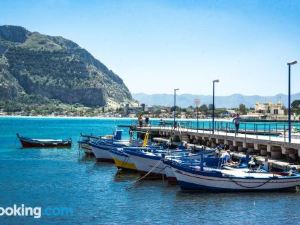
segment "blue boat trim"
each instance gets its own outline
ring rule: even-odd
[[[296,179],[300,180],[300,175],[285,176],[281,177],[260,178],[259,177],[255,178],[251,177],[224,177],[221,171],[221,170],[216,169],[215,171],[198,171],[193,168],[192,168],[187,165],[181,165],[178,163],[176,164],[172,164],[171,166],[179,171],[183,171],[191,174],[193,175],[189,175],[189,176],[198,178],[196,177],[198,176],[191,176],[194,175],[199,175],[207,177],[211,177],[224,178],[240,179],[249,180],[249,179],[262,180],[271,179],[275,181],[276,180],[281,180]],[[297,182],[295,181],[289,181],[292,182]]]
[[[219,192],[236,192],[238,191],[236,189],[218,188],[209,186],[201,185],[196,184],[182,181],[178,181],[178,185],[179,184],[181,189],[183,190],[198,191],[202,191]],[[292,187],[287,187],[289,188],[273,189],[257,189],[254,191],[258,191],[265,192],[271,191],[275,192],[279,190],[288,190],[295,189]],[[253,192],[253,190],[251,189],[241,189],[237,192]]]
[[[136,156],[144,158],[156,160],[160,160],[162,158],[159,156],[153,156],[147,155],[141,152],[137,152],[125,150],[125,151],[127,154]]]
[[[109,151],[112,152],[110,153],[117,155],[128,158],[128,155],[122,151],[113,149]]]

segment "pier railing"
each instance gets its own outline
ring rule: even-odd
[[[288,142],[288,124],[285,122],[241,122],[237,133],[234,123],[229,121],[215,121],[214,128],[214,132],[212,129],[212,121],[176,121],[175,129],[174,126],[173,121],[168,120],[164,121],[160,120],[152,120],[150,124],[146,124],[149,128],[154,127],[158,127],[166,129],[174,129],[180,132],[185,131],[189,131],[199,133],[204,133],[234,136],[236,137],[251,138],[269,140],[275,141]],[[300,143],[300,123],[296,122],[292,122],[292,143]]]

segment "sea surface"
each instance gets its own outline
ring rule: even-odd
[[[105,163],[97,163],[91,158],[86,158],[83,153],[79,153],[77,143],[80,133],[92,133],[100,135],[111,134],[117,125],[130,125],[133,121],[129,119],[78,119],[56,118],[15,118],[1,117],[0,122],[0,215],[3,208],[15,206],[38,207],[42,209],[41,218],[33,218],[33,216],[0,216],[0,224],[6,225],[13,224],[101,224],[261,224],[300,224],[300,192],[244,193],[209,193],[201,192],[193,193],[181,191],[179,187],[170,185],[163,181],[143,181],[137,186],[131,185],[139,177],[134,174],[117,174],[117,170],[113,164]],[[31,137],[52,138],[66,138],[71,137],[74,143],[71,149],[22,149],[16,137],[16,133]],[[128,136],[128,130],[123,132]]]

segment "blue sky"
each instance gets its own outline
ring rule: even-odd
[[[0,24],[20,25],[30,30],[50,35],[61,36],[72,40],[87,50],[121,77],[132,92],[157,93],[172,93],[173,88],[180,88],[180,93],[205,94],[212,94],[212,80],[217,78],[221,81],[217,86],[216,95],[227,95],[238,93],[249,95],[270,95],[287,92],[287,62],[291,60],[300,60],[300,1],[282,0],[242,0],[179,1],[173,0],[147,1],[131,0],[125,1],[77,0],[13,0],[0,0]],[[292,93],[300,92],[300,62],[292,68]]]

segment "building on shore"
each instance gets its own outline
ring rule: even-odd
[[[285,113],[285,108],[282,103],[278,102],[278,103],[267,102],[269,103],[256,103],[255,106],[254,111],[248,113],[244,118],[251,119],[256,119],[275,120],[286,120],[287,118],[286,111]]]
[[[270,102],[268,103],[256,103],[255,106],[255,113],[260,113],[266,115],[285,115],[284,107],[283,107],[282,103],[274,103]]]

